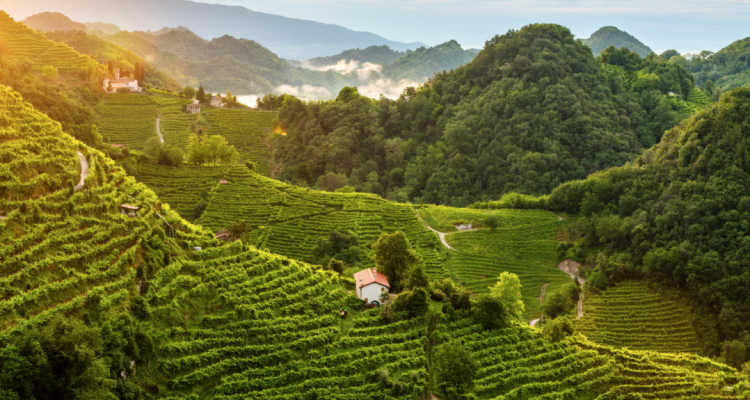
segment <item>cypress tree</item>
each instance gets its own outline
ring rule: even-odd
[[[112,61],[110,60],[108,63],[108,70],[111,75],[114,71],[114,69]]]
[[[199,86],[198,93],[197,91],[196,98],[199,102],[204,103],[206,100],[205,92],[202,86]]]

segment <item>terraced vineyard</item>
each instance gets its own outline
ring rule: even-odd
[[[619,347],[623,346],[632,349],[668,352],[698,352],[700,348],[696,333],[691,325],[689,316],[672,301],[664,299],[650,291],[647,287],[636,282],[623,282],[599,295],[589,295],[584,302],[584,318],[576,321],[576,331],[585,335],[594,342],[606,345]]]
[[[695,356],[617,350],[575,337],[549,344],[538,330],[515,324],[504,330],[487,331],[459,311],[451,322],[434,310],[423,317],[386,323],[374,309],[359,313],[334,273],[237,242],[227,244],[213,239],[211,233],[180,218],[150,190],[130,178],[108,158],[63,134],[59,125],[33,109],[11,90],[0,86],[0,166],[0,281],[0,341],[16,337],[57,317],[86,322],[87,312],[131,316],[136,299],[143,299],[148,318],[132,320],[132,328],[153,338],[154,358],[137,366],[137,373],[126,378],[149,391],[149,397],[167,399],[415,399],[436,388],[432,359],[435,348],[449,339],[459,339],[481,364],[475,393],[481,398],[553,398],[616,399],[639,392],[643,398],[739,399],[748,380],[729,367]],[[390,203],[372,195],[311,192],[237,169],[230,185],[216,187],[207,223],[222,225],[232,220],[231,212],[267,224],[253,232],[258,246],[303,254],[295,244],[308,245],[307,237],[334,227],[353,225],[363,238],[375,238],[380,231],[405,230],[425,261],[439,259],[437,237],[423,226],[410,206]],[[91,170],[82,191],[71,189],[79,175],[77,151],[86,155]],[[134,217],[121,214],[117,208],[125,202],[142,207]],[[388,369],[392,384],[380,383],[380,368]],[[102,373],[124,382],[120,369]],[[338,317],[340,306],[351,311],[345,320]],[[154,266],[146,259],[155,255],[161,264]],[[139,272],[154,267],[149,278]]]
[[[235,169],[236,173],[227,185],[217,187],[206,210],[197,223],[216,231],[240,220],[245,220],[253,226],[252,240],[256,247],[300,260],[308,259],[319,237],[325,237],[333,230],[352,230],[357,233],[364,251],[369,252],[370,245],[376,241],[381,232],[391,233],[399,230],[404,231],[424,263],[426,274],[438,279],[446,276],[442,265],[441,246],[437,236],[426,228],[418,218],[410,205],[389,202],[375,195],[354,193],[350,194],[330,193],[304,189],[279,182],[245,170]]]
[[[265,137],[273,126],[273,120],[277,118],[278,113],[269,111],[256,111],[219,109],[208,114],[208,119],[212,126],[208,133],[213,134],[219,134],[225,137],[229,144],[233,145],[239,152],[242,159],[256,162],[257,172],[265,176],[270,176],[270,168],[269,164],[270,152],[265,142]]]
[[[570,276],[556,268],[556,248],[559,243],[555,239],[556,231],[567,221],[560,222],[556,216],[550,212],[534,210],[496,210],[481,213],[484,215],[493,214],[498,217],[500,228],[493,231],[487,229],[465,232],[451,233],[445,237],[448,242],[457,252],[451,252],[449,261],[451,268],[462,284],[475,293],[489,293],[489,287],[495,284],[500,273],[506,271],[518,274],[522,285],[522,294],[526,310],[526,318],[531,319],[541,316],[539,296],[543,285],[548,284],[546,291],[548,295],[554,293],[563,285],[570,282]],[[441,218],[456,218],[470,220],[475,217],[479,210],[461,209],[450,209],[446,207],[431,207],[426,210]]]
[[[61,314],[68,314],[93,301],[98,301],[100,311],[116,307],[128,298],[134,287],[135,271],[132,267],[144,239],[151,237],[155,228],[161,224],[156,199],[145,186],[128,177],[100,152],[87,148],[62,132],[59,125],[35,110],[10,89],[0,86],[0,113],[4,118],[3,140],[0,149],[0,160],[7,169],[0,182],[0,214],[5,216],[0,223],[0,301],[0,338],[38,326]],[[79,180],[79,162],[77,150],[86,154],[90,169],[83,191],[73,192],[73,183]],[[135,203],[143,208],[137,218],[130,218],[120,213],[119,205],[125,203]]]
[[[686,101],[685,100],[685,105],[687,110],[691,115],[703,109],[707,105],[711,102],[710,98],[701,90],[695,87]]]
[[[0,9],[0,42],[4,43],[10,54],[17,58],[27,57],[32,61],[34,70],[41,71],[44,66],[51,65],[57,68],[62,73],[76,72],[82,68],[97,68],[99,64],[89,56],[80,54],[67,45],[50,40],[44,35],[29,28],[24,24],[14,20],[5,12]]]
[[[128,94],[115,93],[108,94],[103,105],[99,106],[97,110],[102,117],[102,122],[99,128],[100,133],[107,136],[111,143],[126,144],[129,148],[141,150],[144,144],[149,138],[157,136],[156,129],[156,109],[157,103],[149,96],[137,94]]]
[[[481,325],[473,324],[471,319],[464,319],[450,324],[441,324],[434,337],[461,339],[465,347],[472,352],[481,365],[477,378],[475,392],[480,399],[522,399],[535,398],[606,399],[639,398],[622,396],[639,394],[648,399],[677,398],[706,399],[739,397],[717,387],[729,386],[721,377],[723,373],[732,373],[729,367],[697,356],[618,350],[592,343],[579,337],[574,337],[563,342],[551,343],[543,339],[537,330],[516,326],[500,331],[485,331]]]
[[[225,166],[214,167],[208,166],[194,166],[184,165],[177,168],[160,165],[144,164],[139,166],[138,180],[145,184],[157,194],[161,201],[168,204],[184,218],[188,220],[193,220],[193,212],[195,204],[201,199],[204,194],[208,195],[218,184],[218,180],[233,178],[238,170],[245,170],[244,166],[229,167]]]

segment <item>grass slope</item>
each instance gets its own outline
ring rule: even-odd
[[[599,295],[588,295],[584,302],[584,318],[576,322],[576,330],[595,342],[606,345],[641,350],[668,352],[698,352],[700,348],[697,336],[686,313],[673,301],[665,299],[651,291],[646,287],[636,282],[623,282]]]

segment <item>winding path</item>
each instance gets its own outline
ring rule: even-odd
[[[578,279],[582,288],[586,281],[579,276],[578,268],[579,264],[575,261],[571,259],[566,259],[558,264],[558,268],[569,275],[573,280]],[[584,297],[583,293],[580,293],[579,299],[577,307],[577,319],[583,318],[583,303]]]
[[[539,297],[540,303],[543,303],[546,292],[546,288],[549,284],[550,283],[545,283],[541,288],[541,293]],[[533,328],[537,325],[541,318],[536,318],[538,319],[533,319],[530,324]]]
[[[422,218],[420,214],[419,215],[419,210],[415,210],[420,219],[424,222],[425,226],[432,231],[438,234],[442,243],[446,248],[452,250],[456,250],[450,246],[447,242],[445,238],[446,234],[438,231],[429,226]]]
[[[89,167],[88,163],[84,154],[79,151],[77,152],[81,165],[81,176],[80,181],[74,188],[75,192],[76,191],[83,189],[85,180],[89,174]]]
[[[159,138],[162,143],[164,143],[164,140],[160,131],[160,117],[157,117],[156,120],[156,130]]]

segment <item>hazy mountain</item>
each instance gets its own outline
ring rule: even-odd
[[[55,12],[44,12],[33,15],[20,22],[22,22],[33,29],[43,32],[54,31],[61,31],[78,30],[87,31],[88,27],[84,24],[72,21],[72,20],[63,14]]]
[[[76,21],[101,21],[113,23],[124,29],[144,31],[160,29],[165,26],[186,26],[203,38],[211,39],[226,35],[254,40],[284,58],[307,59],[323,55],[334,55],[351,48],[365,48],[372,45],[386,45],[399,52],[420,47],[422,43],[403,43],[392,41],[371,33],[354,31],[341,26],[290,18],[252,11],[243,7],[200,3],[184,0],[135,0],[124,2],[113,0],[70,0],[51,2],[47,0],[2,0],[2,8],[12,16],[21,17],[44,11],[59,11]]]
[[[614,46],[617,48],[625,47],[632,51],[637,53],[643,58],[653,51],[640,41],[631,35],[612,26],[606,26],[593,33],[589,39],[582,39],[582,42],[591,48],[595,57],[597,57],[601,51],[610,46]]]
[[[114,34],[120,32],[121,30],[117,25],[108,23],[98,22],[91,23],[91,22],[84,23],[89,30],[98,30],[106,34]]]
[[[348,61],[357,61],[361,63],[368,62],[374,64],[391,64],[397,59],[405,55],[407,53],[394,50],[385,45],[381,46],[375,46],[373,45],[361,50],[359,48],[348,50],[333,56],[313,58],[305,61],[305,66],[316,68],[333,65],[343,60]]]
[[[197,87],[201,84],[208,92],[222,92],[231,91],[236,94],[271,93],[280,85],[306,85],[319,86],[321,92],[326,98],[349,82],[345,77],[333,72],[321,72],[292,67],[272,52],[253,41],[226,36],[210,41],[206,41],[187,30],[174,30],[160,35],[147,32],[133,32],[123,31],[104,39],[149,60],[155,66],[176,79],[182,84]]]
[[[449,71],[472,61],[475,57],[477,53],[476,49],[465,50],[454,40],[430,48],[422,47],[401,57],[383,68],[383,74],[392,79],[407,79],[415,81],[423,81],[432,76],[437,72],[445,71]]]

